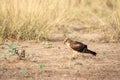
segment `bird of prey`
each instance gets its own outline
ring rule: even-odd
[[[87,48],[87,45],[80,42],[71,40],[70,38],[66,38],[64,41],[64,45],[65,43],[68,47],[72,48],[72,50],[79,52],[91,54],[95,56],[96,56],[96,52],[92,51]]]

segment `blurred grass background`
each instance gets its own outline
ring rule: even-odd
[[[104,39],[108,42],[112,41],[119,42],[120,40],[120,0],[0,0],[0,40],[1,42],[7,40],[5,39],[13,40],[11,39],[20,40],[44,40],[48,39],[48,35],[54,33],[55,31],[58,27],[62,27],[62,30],[67,29],[69,28],[68,24],[75,23],[79,23],[92,27],[93,32],[94,30],[94,29],[98,28],[98,30],[102,32],[104,34],[102,38],[99,40]],[[92,30],[91,29],[90,28],[88,32]]]

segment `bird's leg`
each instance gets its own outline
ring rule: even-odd
[[[71,60],[73,60],[75,54],[74,53],[75,51],[71,49],[70,50],[71,55],[69,57],[69,61],[68,64],[70,68],[71,66],[71,62],[72,64]]]
[[[76,51],[72,50],[72,54],[71,59],[73,59],[77,58],[77,54],[78,54]]]

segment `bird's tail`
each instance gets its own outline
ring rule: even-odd
[[[95,56],[96,56],[97,53],[88,49],[86,49],[82,52],[87,53],[89,53]]]

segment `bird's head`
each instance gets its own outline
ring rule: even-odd
[[[66,44],[71,42],[73,41],[69,38],[65,38],[64,40],[64,44]]]

